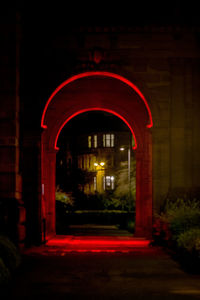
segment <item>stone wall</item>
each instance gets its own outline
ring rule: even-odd
[[[200,70],[199,33],[198,29],[165,27],[149,27],[128,28],[118,27],[97,28],[93,27],[88,27],[53,33],[47,36],[42,33],[43,39],[39,36],[35,42],[32,50],[34,63],[31,63],[31,74],[28,68],[24,74],[29,74],[32,79],[26,84],[31,88],[34,79],[34,89],[31,96],[28,92],[29,100],[32,104],[31,109],[36,113],[32,114],[28,113],[28,123],[34,124],[38,123],[43,108],[48,98],[58,85],[71,76],[82,72],[96,70],[107,71],[119,74],[129,79],[141,90],[148,102],[152,112],[154,125],[152,129],[153,183],[153,209],[159,211],[161,205],[168,192],[195,189],[200,187],[200,182],[198,178],[200,169],[200,158],[199,154],[200,146],[199,138],[200,120],[199,116],[200,110],[199,74]]]
[[[153,182],[154,208],[158,210],[163,199],[169,191],[199,188],[198,176],[200,168],[199,149],[200,145],[198,137],[199,127],[199,99],[200,93],[198,88],[200,75],[199,29],[172,27],[150,27],[106,27],[85,27],[53,36],[48,48],[48,53],[45,53],[45,65],[48,66],[46,72],[49,84],[48,89],[52,86],[52,90],[60,83],[72,75],[89,70],[105,70],[122,75],[138,86],[148,101],[152,112],[154,125],[152,129],[153,147]]]
[[[0,28],[1,32],[1,59],[0,70],[1,68],[0,79],[1,83],[0,90],[0,101],[1,105],[0,114],[0,209],[1,233],[9,235],[14,242],[19,241],[23,241],[25,237],[25,228],[24,224],[26,215],[22,199],[22,192],[21,155],[20,149],[21,145],[20,136],[20,109],[19,86],[20,82],[19,65],[20,38],[19,21],[19,16],[13,15],[5,15],[1,20]]]

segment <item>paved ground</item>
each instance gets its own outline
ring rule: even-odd
[[[82,253],[61,251],[34,253],[24,256],[21,268],[16,275],[14,280],[5,299],[93,299],[112,299],[116,300],[121,299],[156,299],[173,299],[179,299],[183,300],[200,299],[200,276],[187,274],[180,269],[179,265],[160,249],[151,247],[149,248],[137,249],[124,253],[119,252],[107,253],[101,252],[97,253],[91,252],[84,252]]]
[[[116,225],[107,225],[87,224],[83,224],[81,225],[71,225],[67,227],[67,235],[80,236],[124,236],[128,236],[132,237],[134,235],[126,230],[119,229]]]

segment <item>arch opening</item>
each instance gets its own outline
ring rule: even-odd
[[[43,240],[48,239],[55,235],[56,214],[55,207],[55,182],[56,154],[59,148],[58,143],[59,136],[64,127],[66,126],[75,118],[86,113],[98,111],[112,114],[123,122],[129,129],[134,140],[133,146],[136,163],[136,201],[135,224],[135,236],[142,237],[150,237],[152,233],[152,141],[150,128],[153,124],[150,109],[146,100],[142,94],[130,81],[119,75],[107,72],[86,72],[72,77],[67,80],[56,89],[52,94],[46,104],[42,116],[41,125],[43,129],[41,140],[42,149],[41,160],[42,168],[41,183],[42,187],[41,208],[41,229]]]
[[[63,126],[58,140],[59,150],[56,155],[56,234],[65,234],[70,235],[74,234],[89,235],[93,234],[111,236],[132,236],[134,232],[135,214],[136,182],[136,164],[133,144],[134,144],[132,133],[126,123],[116,115],[104,110],[87,110],[84,112],[78,113]]]

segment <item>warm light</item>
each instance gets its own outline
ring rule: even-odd
[[[110,177],[111,181],[114,181],[114,176],[112,176]]]
[[[104,162],[100,162],[100,165],[103,166],[106,164]]]
[[[124,151],[126,149],[124,147],[120,147],[120,151]]]
[[[94,163],[94,166],[98,166],[98,163]]]

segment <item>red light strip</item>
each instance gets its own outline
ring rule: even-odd
[[[73,114],[68,118],[66,119],[59,129],[58,133],[57,133],[54,146],[55,150],[59,150],[59,148],[57,146],[58,136],[59,138],[60,133],[63,128],[71,119],[80,114],[85,112],[92,111],[105,111],[109,113],[113,114],[120,118],[120,119],[124,121],[124,122],[129,128],[133,136],[135,143],[133,150],[136,150],[137,146],[137,143],[136,138],[134,132],[132,128],[125,118],[123,117],[119,114],[114,111],[110,110],[111,109],[97,108],[87,108],[89,109],[84,109],[80,110]]]
[[[45,244],[48,246],[73,246],[82,247],[96,246],[96,247],[100,246],[107,247],[111,246],[116,247],[124,246],[137,247],[141,247],[148,246],[150,242],[149,240],[125,240],[121,241],[117,240],[106,240],[102,239],[86,240],[88,239],[82,240],[79,239],[67,241],[65,239],[61,240],[55,240],[54,239],[49,241]]]
[[[103,238],[91,237],[84,237],[84,239],[79,237],[72,237],[64,236],[66,237],[58,238],[54,238],[50,240],[46,243],[46,246],[53,247],[60,247],[65,251],[78,251],[82,252],[89,251],[99,252],[104,251],[113,251],[122,250],[126,251],[131,248],[139,248],[148,247],[150,244],[150,240],[142,239],[119,239],[119,237],[114,238],[112,237],[108,238],[102,237]]]
[[[154,125],[153,124],[152,115],[148,104],[147,101],[144,96],[141,92],[132,82],[125,78],[117,74],[108,72],[103,72],[95,71],[93,72],[87,72],[81,73],[77,75],[73,76],[65,81],[57,87],[51,95],[46,103],[45,107],[42,114],[41,123],[41,127],[43,128],[47,128],[47,125],[44,124],[45,115],[49,105],[53,98],[63,87],[72,82],[79,79],[87,77],[96,76],[104,76],[117,79],[123,82],[132,88],[140,97],[143,101],[145,105],[148,112],[149,118],[150,120],[148,125],[147,123],[147,127],[150,128]]]

